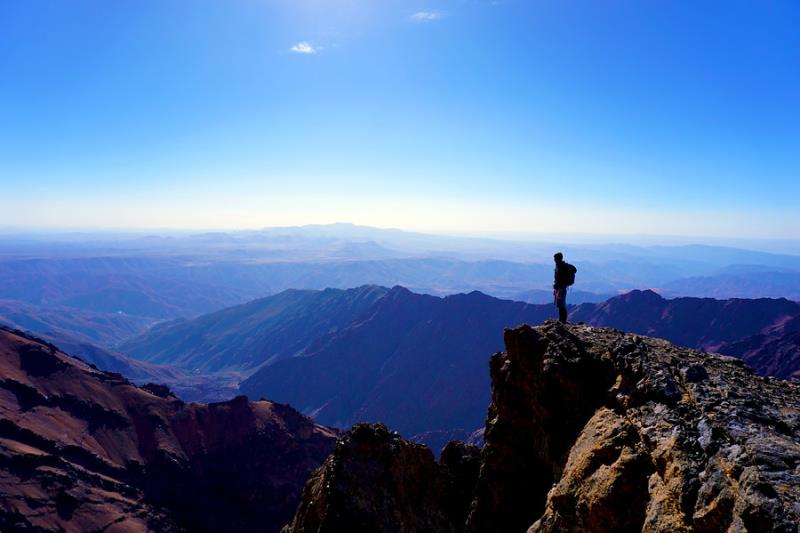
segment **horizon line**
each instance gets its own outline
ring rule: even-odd
[[[573,232],[501,231],[467,231],[432,229],[422,230],[397,227],[386,227],[338,221],[337,222],[251,227],[219,228],[139,227],[89,226],[55,226],[45,225],[37,226],[0,224],[0,236],[51,236],[90,235],[161,236],[165,235],[232,234],[277,230],[344,227],[446,238],[504,241],[513,242],[548,242],[553,239],[563,240],[563,244],[588,244],[584,242],[569,241],[574,238],[578,241],[588,240],[592,244],[619,245],[634,244],[625,240],[646,241],[678,241],[671,244],[675,246],[712,243],[716,246],[726,246],[720,243],[736,243],[798,245],[798,250],[792,255],[800,255],[800,239],[768,237],[741,237],[723,236],[609,232],[605,233]],[[641,246],[656,246],[660,243],[639,244]]]

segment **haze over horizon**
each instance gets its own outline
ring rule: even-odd
[[[335,239],[355,239],[351,242],[381,241],[385,237],[391,234],[428,237],[440,240],[440,245],[452,240],[492,241],[514,243],[544,244],[551,243],[555,246],[613,246],[617,245],[636,246],[702,246],[725,247],[780,254],[800,255],[800,239],[764,239],[740,237],[723,237],[667,235],[640,233],[562,233],[507,231],[417,231],[400,228],[387,228],[359,225],[348,222],[336,222],[327,224],[317,224],[226,229],[214,228],[148,228],[72,227],[0,226],[0,239],[5,239],[8,245],[15,240],[59,241],[85,243],[95,240],[133,240],[145,238],[184,238],[208,234],[245,235],[262,232],[292,230],[303,232],[319,228]],[[349,231],[366,232],[372,234],[367,236],[350,235]]]
[[[726,239],[799,239],[800,160],[800,6],[791,2],[725,4],[680,2],[576,6],[518,1],[445,1],[399,2],[289,0],[272,2],[198,2],[191,10],[180,2],[8,2],[0,5],[0,71],[7,73],[0,84],[0,185],[5,193],[0,226],[22,228],[240,229],[349,221],[357,224],[432,232],[479,234],[643,234]]]

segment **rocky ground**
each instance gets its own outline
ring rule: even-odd
[[[665,341],[628,334],[613,329],[549,323],[539,327],[522,326],[505,332],[506,351],[491,357],[492,397],[485,430],[485,445],[479,456],[472,446],[450,444],[437,464],[429,450],[401,439],[383,426],[356,425],[306,485],[302,504],[285,533],[356,531],[405,532],[429,531],[518,532],[588,531],[595,532],[653,531],[797,531],[800,520],[800,385],[757,375],[737,359],[675,347]]]

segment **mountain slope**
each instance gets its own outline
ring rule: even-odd
[[[122,341],[142,333],[155,322],[151,319],[116,313],[101,313],[65,307],[38,306],[10,300],[0,300],[0,322],[19,329],[28,330],[38,334],[63,335],[107,349],[112,349]]]
[[[372,307],[368,316],[346,329],[324,336],[300,357],[284,359],[261,369],[242,383],[240,390],[252,398],[268,397],[294,405],[320,422],[345,427],[359,421],[383,421],[407,435],[438,430],[466,429],[472,431],[481,425],[489,391],[485,370],[488,355],[502,347],[502,328],[523,322],[538,323],[554,315],[552,306],[539,306],[493,298],[477,292],[441,298],[413,293],[401,287],[395,287]]]
[[[609,329],[551,323],[535,328],[524,326],[505,331],[506,351],[491,358],[492,397],[486,422],[485,441],[477,466],[471,448],[451,442],[437,465],[431,455],[381,426],[356,426],[308,481],[298,512],[283,533],[358,531],[434,531],[482,533],[635,532],[796,531],[800,518],[800,385],[757,376],[738,360],[673,346],[665,341]]]
[[[161,383],[181,379],[180,373],[173,368],[151,364],[133,359],[114,350],[114,346],[123,340],[143,332],[154,321],[145,318],[114,313],[98,313],[66,307],[50,307],[36,306],[15,301],[0,300],[0,325],[31,332],[35,335],[59,346],[66,352],[96,366],[102,370],[120,373],[130,379],[141,383],[152,381]]]
[[[105,371],[118,373],[137,383],[153,382],[162,383],[168,383],[182,380],[186,377],[181,371],[169,366],[152,364],[134,359],[124,354],[114,351],[105,349],[65,333],[44,333],[33,331],[32,333],[45,340],[58,346],[65,352]]]
[[[738,357],[763,373],[786,379],[791,378],[800,379],[800,315],[765,329],[760,333],[729,343],[724,343],[718,347],[718,352]]]
[[[252,370],[265,363],[301,353],[319,336],[349,325],[386,293],[387,289],[373,286],[364,286],[350,290],[327,289],[323,291],[288,290],[278,294],[186,321],[159,325],[143,335],[125,342],[120,349],[135,358],[154,363],[175,365],[196,372],[215,372],[225,370],[245,371]]]
[[[172,367],[152,364],[136,360],[112,348],[121,341],[144,331],[154,321],[145,318],[114,313],[98,313],[65,307],[43,307],[10,300],[0,300],[0,325],[31,332],[35,335],[60,347],[67,353],[108,372],[116,372],[138,383],[148,382],[178,384],[186,382],[188,378],[183,373]],[[188,389],[180,387],[193,393],[197,387],[193,385]],[[228,394],[226,399],[234,395]]]
[[[332,449],[336,433],[314,424],[288,406],[265,401],[249,403],[244,397],[217,404],[184,404],[161,386],[136,387],[117,375],[98,371],[43,342],[16,331],[0,327],[0,530],[34,529],[41,531],[183,531],[276,530],[289,520],[307,475]]]

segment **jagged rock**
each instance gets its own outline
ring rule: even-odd
[[[758,376],[739,360],[677,347],[661,340],[627,334],[615,329],[548,323],[540,327],[523,326],[505,331],[506,352],[493,355],[490,366],[493,391],[479,464],[473,450],[454,443],[444,449],[438,466],[429,451],[402,440],[382,426],[356,426],[307,484],[297,516],[284,533],[350,531],[514,533],[519,532],[690,532],[798,531],[800,520],[800,385]]]
[[[147,383],[141,386],[142,389],[152,394],[161,398],[172,398],[177,399],[177,396],[172,392],[168,386],[161,384],[151,383]]]
[[[480,448],[474,445],[458,441],[450,441],[442,451],[439,461],[444,470],[445,488],[441,501],[447,515],[451,517],[456,531],[462,530],[468,514],[480,468]]]
[[[797,531],[800,515],[800,386],[769,378],[760,378],[738,360],[675,347],[665,341],[625,334],[616,330],[549,323],[539,328],[524,326],[506,332],[507,351],[492,358],[493,401],[488,419],[480,480],[469,525],[470,531],[522,531],[531,523],[530,532],[563,531]]]
[[[648,479],[654,468],[636,430],[626,418],[605,407],[598,410],[585,426],[571,450],[563,473],[557,485],[549,492],[547,513],[528,531],[573,531],[577,530],[602,532],[637,531],[643,522],[648,490]]]
[[[283,533],[310,532],[328,533],[349,532],[410,532],[414,531],[447,532],[460,531],[471,496],[471,487],[477,478],[478,449],[471,445],[451,443],[443,450],[441,461],[437,464],[429,448],[403,439],[380,424],[357,424],[341,438],[332,454],[311,477],[306,486],[302,502],[292,523],[283,529]]]
[[[480,448],[483,444],[483,427],[470,431],[461,429],[445,430],[437,430],[425,432],[411,436],[409,440],[413,442],[427,446],[436,454],[440,454],[447,445],[451,442],[461,442],[474,445]]]

